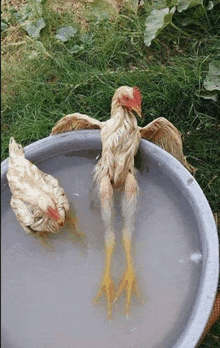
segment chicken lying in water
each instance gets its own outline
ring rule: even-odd
[[[10,203],[12,208],[15,213],[17,219],[26,232],[30,234],[35,234],[37,231],[42,237],[45,232],[58,233],[64,225],[66,218],[66,214],[69,209],[69,204],[63,188],[60,187],[57,179],[39,170],[36,165],[33,164],[25,158],[24,149],[11,137],[9,145],[9,156],[7,178],[12,195]],[[74,224],[74,219],[70,217],[71,222]]]
[[[101,129],[102,153],[101,157],[95,167],[94,174],[94,179],[100,195],[102,216],[105,227],[105,254],[106,256],[104,277],[100,288],[95,299],[96,302],[104,291],[107,298],[108,314],[110,319],[112,315],[112,305],[119,297],[124,290],[126,290],[125,312],[128,316],[132,292],[136,293],[140,299],[135,271],[131,253],[131,243],[134,230],[135,214],[137,202],[138,185],[135,176],[134,157],[137,152],[141,138],[142,137],[152,141],[171,153],[187,167],[190,167],[182,153],[182,142],[180,133],[169,121],[164,118],[160,118],[155,120],[145,127],[138,127],[135,113],[142,118],[141,107],[141,95],[137,87],[132,87],[122,86],[116,90],[112,100],[111,111],[111,118],[105,122],[101,122],[88,116],[77,113],[68,115],[61,119],[52,130],[51,134],[80,129]],[[123,191],[122,202],[122,212],[124,224],[122,233],[122,237],[126,255],[126,260],[127,266],[123,277],[116,292],[111,275],[111,263],[112,255],[115,243],[115,235],[113,227],[113,189],[119,188]]]

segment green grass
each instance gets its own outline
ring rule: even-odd
[[[186,36],[171,26],[166,27],[160,35],[152,43],[150,47],[145,47],[143,39],[144,22],[146,17],[145,9],[141,9],[137,15],[124,9],[118,15],[108,19],[100,19],[85,8],[86,25],[82,25],[75,14],[68,12],[55,13],[50,6],[50,2],[46,1],[43,6],[43,16],[47,26],[42,30],[40,40],[43,44],[44,49],[32,39],[28,38],[25,32],[12,17],[10,5],[7,9],[3,9],[3,16],[9,18],[9,29],[2,34],[2,160],[8,156],[8,139],[12,136],[24,146],[49,135],[52,128],[61,117],[69,113],[78,112],[85,113],[101,120],[109,119],[111,100],[115,89],[122,85],[139,86],[143,96],[143,112],[146,118],[139,125],[143,126],[157,117],[162,116],[170,120],[182,132],[184,139],[184,152],[189,162],[197,168],[196,177],[206,196],[214,213],[220,214],[220,107],[218,102],[195,97],[195,91],[201,87],[211,61],[220,59],[220,32],[219,5],[212,11],[206,11],[201,6],[176,14],[173,18],[174,24],[184,30],[190,37]],[[74,25],[78,30],[77,35],[65,44],[55,39],[56,29],[66,25]],[[202,344],[200,348],[220,347],[220,324],[217,323]],[[82,35],[88,32],[90,36],[82,50],[71,55],[68,50],[74,45],[82,45]]]

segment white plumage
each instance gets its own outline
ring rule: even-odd
[[[36,166],[26,159],[23,148],[11,137],[9,145],[9,156],[7,177],[12,196],[10,203],[18,221],[27,233],[32,234],[38,232],[47,232],[58,233],[64,225],[66,213],[69,209],[68,201],[63,188],[59,186],[58,180],[52,176],[41,171]]]
[[[94,169],[94,180],[100,197],[101,205],[101,212],[105,229],[105,250],[106,254],[104,276],[99,290],[95,299],[95,303],[100,297],[104,293],[107,299],[108,315],[110,319],[112,315],[112,305],[119,297],[124,290],[126,291],[125,313],[128,315],[132,294],[135,293],[141,299],[138,289],[134,266],[131,253],[131,248],[132,236],[135,230],[135,213],[137,205],[138,184],[135,177],[134,157],[137,152],[140,141],[142,137],[153,142],[167,151],[177,158],[188,169],[194,171],[195,169],[189,165],[183,154],[181,134],[173,124],[163,117],[158,118],[143,128],[138,126],[137,122],[136,115],[142,117],[141,106],[141,94],[137,87],[121,86],[116,90],[112,99],[111,112],[111,118],[104,122],[99,121],[86,115],[76,113],[68,115],[59,120],[53,129],[51,134],[80,129],[100,129],[102,145],[102,154]],[[122,189],[122,198],[121,202],[123,221],[122,239],[124,244],[127,265],[124,276],[119,284],[116,292],[111,273],[111,263],[115,242],[115,233],[113,223],[113,207],[114,203],[113,194],[113,188]]]

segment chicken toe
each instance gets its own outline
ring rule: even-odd
[[[113,302],[115,295],[115,288],[114,283],[112,279],[110,270],[111,262],[112,255],[114,246],[114,239],[109,240],[111,241],[106,242],[106,252],[105,269],[104,276],[99,290],[96,296],[93,301],[95,305],[103,293],[105,294],[107,301],[108,317],[110,321],[112,317],[112,308]]]

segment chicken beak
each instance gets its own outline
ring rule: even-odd
[[[144,117],[142,113],[141,107],[137,106],[133,107],[133,109],[141,119],[142,118]]]
[[[64,226],[64,222],[62,218],[60,217],[57,221],[58,225],[60,226]]]

